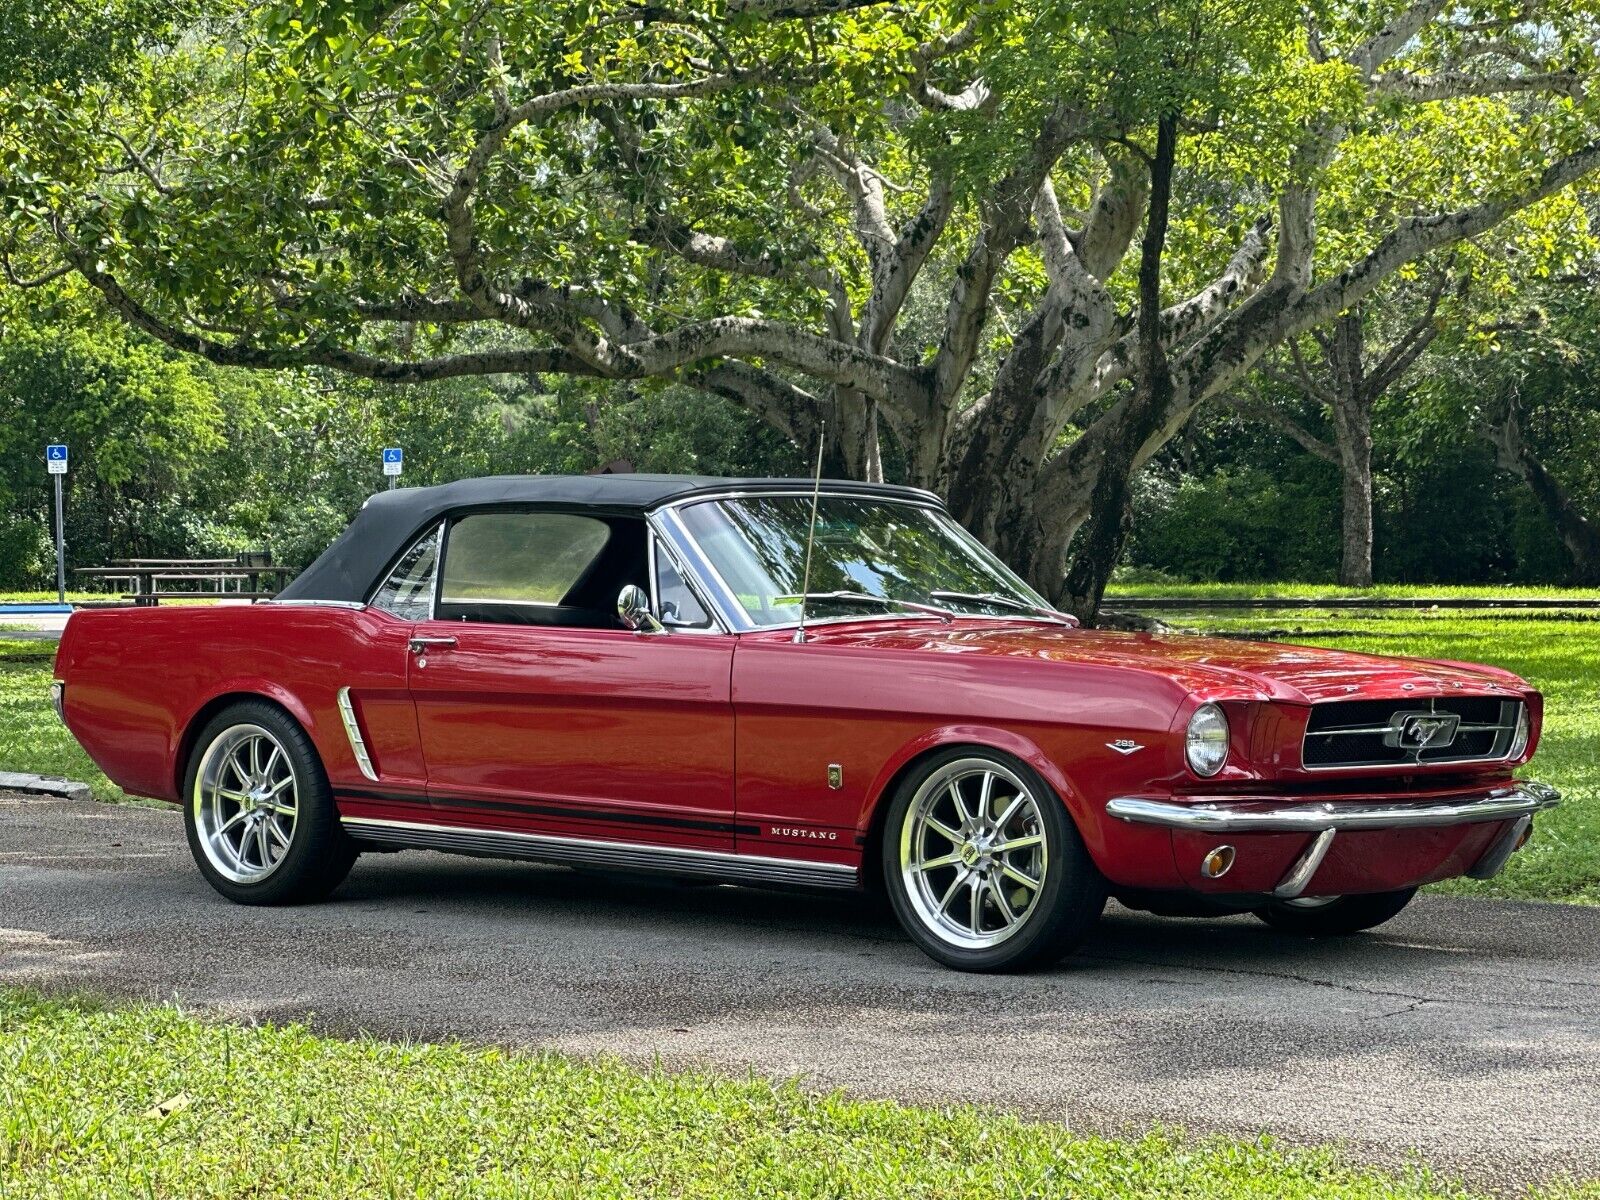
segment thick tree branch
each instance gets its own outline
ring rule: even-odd
[[[1544,199],[1600,168],[1600,142],[1547,165],[1523,190],[1448,213],[1405,219],[1368,254],[1289,304],[1263,304],[1263,292],[1228,317],[1185,354],[1183,369],[1191,373],[1196,402],[1230,387],[1270,346],[1324,324],[1362,299],[1404,264],[1483,232],[1507,217]]]
[[[562,348],[521,348],[478,351],[418,360],[385,359],[349,349],[319,345],[259,347],[244,341],[220,342],[194,334],[162,320],[133,298],[114,277],[99,268],[90,256],[74,249],[67,251],[77,271],[125,321],[174,349],[200,356],[218,365],[268,370],[317,366],[393,383],[418,383],[453,377],[499,374],[595,374],[587,364]]]
[[[1398,15],[1368,41],[1356,47],[1346,58],[1367,77],[1372,76],[1378,68],[1400,52],[1402,48],[1426,26],[1449,7],[1449,0],[1419,0]]]
[[[1221,398],[1222,402],[1242,416],[1268,425],[1292,439],[1313,455],[1330,463],[1337,463],[1339,459],[1338,450],[1333,444],[1314,435],[1276,405],[1247,397],[1235,390],[1227,393]]]
[[[701,389],[737,403],[783,433],[797,446],[809,446],[815,441],[821,404],[820,398],[771,372],[737,359],[729,359],[688,376],[688,381]]]
[[[934,179],[923,207],[899,232],[891,249],[873,269],[873,291],[865,304],[859,344],[876,353],[889,352],[894,326],[913,284],[933,247],[942,233],[953,207],[954,191],[948,177]]]
[[[1376,92],[1417,101],[1433,101],[1534,92],[1566,96],[1575,100],[1583,98],[1588,78],[1577,71],[1531,72],[1517,75],[1487,76],[1459,70],[1442,70],[1423,75],[1408,71],[1389,72],[1375,78],[1371,85]]]
[[[1033,198],[1054,164],[1084,127],[1079,113],[1060,104],[1043,120],[1040,132],[1024,161],[1007,173],[984,200],[982,225],[965,259],[957,269],[956,280],[946,307],[945,329],[933,361],[933,394],[936,405],[951,404],[970,371],[987,313],[994,282],[1007,259],[1027,237]]]

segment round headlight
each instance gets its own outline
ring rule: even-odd
[[[1227,759],[1229,742],[1229,730],[1226,717],[1219,706],[1207,703],[1196,710],[1188,723],[1186,739],[1186,752],[1188,764],[1197,775],[1208,778],[1219,772]]]

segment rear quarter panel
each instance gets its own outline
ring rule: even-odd
[[[133,794],[176,801],[196,725],[219,701],[231,696],[268,698],[285,708],[308,732],[334,784],[362,779],[338,715],[337,692],[347,685],[358,698],[364,734],[393,782],[424,787],[422,764],[417,753],[414,712],[406,688],[408,625],[376,611],[264,604],[249,606],[202,606],[78,612],[69,620],[56,661],[56,677],[65,683],[65,716],[69,729],[114,783]]]

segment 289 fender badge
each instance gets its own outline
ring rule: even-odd
[[[1106,743],[1107,747],[1123,755],[1129,755],[1145,747],[1129,738],[1125,738]]]

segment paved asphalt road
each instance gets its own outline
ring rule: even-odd
[[[291,911],[229,907],[192,869],[174,812],[0,796],[0,982],[95,989],[119,996],[181,1000],[247,1019],[311,1016],[318,1028],[530,1044],[759,1072],[920,1102],[971,1100],[1109,1133],[1164,1121],[1197,1130],[1269,1131],[1293,1141],[1343,1141],[1353,1156],[1391,1164],[1415,1153],[1484,1187],[1557,1177],[1600,1178],[1600,910],[1425,898],[1380,932],[1345,942],[1310,943],[1275,935],[1248,918],[1206,923],[1155,919],[1114,908],[1083,955],[1053,972],[1020,977],[972,977],[938,969],[904,941],[890,922],[849,902],[734,889],[631,886],[553,869],[412,853],[364,858],[331,903]]]

